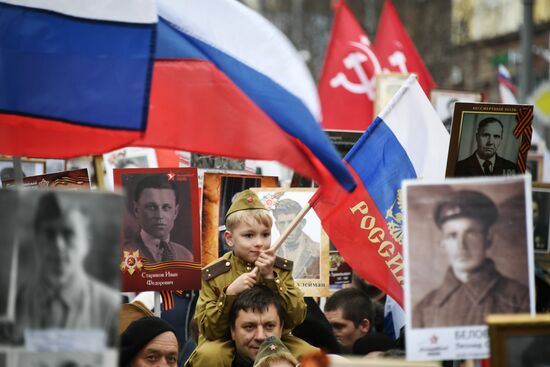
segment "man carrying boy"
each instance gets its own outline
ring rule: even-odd
[[[268,287],[277,295],[284,309],[283,330],[281,339],[294,355],[298,356],[316,349],[304,341],[292,335],[291,330],[303,322],[306,314],[306,307],[301,290],[296,286],[292,277],[292,262],[275,256],[274,251],[270,249],[272,220],[268,212],[255,193],[249,190],[245,190],[237,195],[225,218],[226,230],[224,235],[227,245],[233,249],[202,270],[202,284],[196,309],[195,316],[199,329],[199,340],[197,348],[187,362],[186,366],[201,367],[230,366],[235,352],[230,330],[229,311],[237,295],[257,284],[262,284]]]

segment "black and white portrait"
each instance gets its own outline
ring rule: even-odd
[[[53,329],[100,333],[107,345],[114,346],[116,342],[120,298],[119,287],[120,274],[118,252],[120,240],[123,198],[120,194],[83,191],[5,190],[0,191],[0,226],[6,235],[3,247],[14,247],[18,254],[16,282],[9,284],[15,288],[15,313],[13,321],[1,323],[0,344],[17,345],[23,343],[25,331],[48,330]],[[7,293],[3,292],[0,296],[4,304]]]

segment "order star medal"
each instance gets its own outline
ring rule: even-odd
[[[128,251],[123,251],[123,260],[120,264],[121,272],[127,271],[131,276],[136,270],[139,271],[142,269],[143,265],[142,259],[139,254],[139,249],[132,252]]]

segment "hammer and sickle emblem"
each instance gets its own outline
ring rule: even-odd
[[[359,51],[352,52],[345,57],[343,61],[344,66],[349,70],[353,70],[357,76],[359,83],[355,83],[349,80],[343,72],[338,72],[330,81],[330,86],[336,88],[341,86],[350,92],[356,94],[366,94],[370,100],[374,100],[375,93],[374,88],[374,75],[381,72],[380,64],[376,56],[368,46],[370,43],[366,37],[361,37],[360,42],[350,42],[351,45],[361,50]],[[373,77],[369,79],[362,65],[369,60],[372,62],[374,69]]]

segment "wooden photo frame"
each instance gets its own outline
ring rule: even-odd
[[[454,110],[446,171],[446,177],[464,177],[494,175],[513,175],[525,172],[528,152],[531,142],[533,110],[533,105],[524,105],[456,102]]]
[[[224,217],[231,204],[231,200],[235,194],[249,188],[256,187],[278,187],[278,178],[274,176],[269,176],[238,174],[211,172],[205,171],[203,181],[202,228],[202,265],[205,266],[219,257],[229,250],[224,241],[223,234],[225,230]]]
[[[375,74],[375,105],[374,116],[378,115],[386,106],[410,75],[411,74],[405,73],[385,73],[381,74]]]
[[[481,102],[483,97],[482,93],[465,91],[437,89],[432,89],[430,93],[430,101],[444,125],[449,132],[450,132],[452,121],[455,102]]]
[[[540,254],[542,255],[550,253],[550,184],[538,183],[533,183],[532,192],[533,220],[533,238],[534,250],[536,254]]]
[[[543,162],[544,157],[543,154],[535,153],[530,151],[527,155],[526,170],[531,174],[533,182],[543,182],[543,173],[544,169]]]
[[[508,367],[515,367],[547,365],[550,360],[550,322],[550,314],[538,314],[534,316],[521,314],[516,315],[489,315],[487,319],[490,339],[491,361],[491,366]]]

